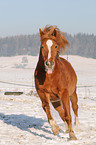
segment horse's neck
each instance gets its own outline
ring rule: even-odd
[[[41,51],[39,55],[38,65],[39,65],[44,68],[44,60],[42,56]]]
[[[55,59],[55,69],[58,69],[59,65],[58,66],[59,57]]]

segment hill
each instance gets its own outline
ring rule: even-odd
[[[40,40],[39,33],[38,34],[28,35],[21,35],[8,37],[4,38],[0,38],[0,56],[8,56],[25,55],[30,55],[34,56],[38,55],[39,51],[40,44]],[[80,55],[80,56],[96,58],[96,35],[95,37],[92,33],[92,35],[84,34],[79,33],[79,34],[73,36],[69,34],[66,33],[66,37],[68,40],[70,44],[70,46],[67,50],[66,48],[65,54]]]

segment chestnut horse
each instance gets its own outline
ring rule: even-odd
[[[75,134],[72,128],[70,110],[70,101],[71,99],[72,106],[75,116],[75,124],[78,124],[78,110],[76,88],[77,81],[77,77],[74,70],[71,65],[68,61],[60,57],[59,56],[59,52],[63,49],[65,49],[65,46],[69,44],[64,35],[56,26],[46,26],[43,31],[40,29],[41,46],[40,48],[39,61],[38,61],[34,76],[35,78],[35,86],[40,98],[42,102],[42,106],[47,115],[49,123],[51,126],[52,130],[55,135],[59,133],[60,129],[57,125],[52,116],[50,110],[49,102],[51,102],[53,106],[59,114],[63,121],[65,121],[66,124],[68,129],[70,140],[76,140]]]

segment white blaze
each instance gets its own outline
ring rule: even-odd
[[[51,48],[53,44],[52,40],[47,40],[46,45],[47,43],[48,51],[49,51],[48,54],[48,60],[51,56]]]

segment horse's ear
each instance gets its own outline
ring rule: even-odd
[[[41,38],[42,36],[43,34],[44,36],[44,33],[40,28],[39,30]]]
[[[53,34],[51,35],[56,37],[57,36],[57,32],[55,28],[52,33]]]

